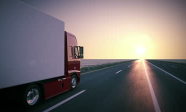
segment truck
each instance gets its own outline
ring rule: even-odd
[[[2,0],[0,4],[0,89],[1,97],[8,98],[12,96],[19,99],[25,106],[31,107],[37,104],[42,99],[48,99],[52,97],[60,94],[77,87],[80,81],[80,59],[83,58],[83,47],[78,45],[75,35],[65,31],[65,26],[63,21],[49,15],[21,1],[17,0]],[[16,100],[12,100],[13,102]]]

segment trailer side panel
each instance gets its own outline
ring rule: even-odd
[[[18,85],[32,82],[42,80],[48,79],[65,75],[64,68],[65,63],[64,58],[64,22],[54,18],[41,12],[22,2],[17,0],[9,0],[0,2],[0,88],[4,88]]]

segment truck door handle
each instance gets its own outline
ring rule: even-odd
[[[62,78],[62,80],[66,80],[68,78]]]
[[[58,82],[62,81],[62,79],[58,79]]]
[[[66,78],[60,78],[62,79],[58,79],[58,82],[68,79]]]

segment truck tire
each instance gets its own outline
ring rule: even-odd
[[[77,87],[77,82],[78,84],[77,77],[76,75],[73,75],[71,81],[71,88],[73,89]]]
[[[35,106],[38,102],[39,104],[39,102],[41,98],[41,91],[39,86],[35,85],[30,85],[32,86],[29,86],[25,89],[23,97],[23,103],[26,107],[30,107]]]

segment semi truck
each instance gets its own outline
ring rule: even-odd
[[[37,104],[41,99],[48,99],[52,97],[65,92],[71,89],[76,88],[80,81],[80,58],[83,58],[83,47],[78,45],[75,35],[65,31],[65,26],[63,21],[49,15],[21,1],[17,0],[2,0],[0,4],[0,89],[1,97],[6,98],[10,97],[19,98],[20,101],[27,106],[33,106]],[[16,100],[12,100],[13,103]],[[5,97],[2,95],[6,95]]]

